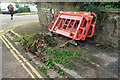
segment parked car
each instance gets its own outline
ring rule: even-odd
[[[8,5],[11,4],[12,4],[14,8],[14,12],[17,12],[18,10],[18,8],[17,8],[15,3],[1,3],[1,11],[3,14],[6,13],[10,13],[8,9]]]

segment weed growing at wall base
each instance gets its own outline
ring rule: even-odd
[[[66,48],[64,48],[58,49],[54,47],[50,47],[46,49],[43,53],[48,55],[52,57],[53,61],[57,62],[55,63],[59,63],[65,65],[67,65],[65,64],[70,65],[68,64],[72,61],[71,60],[76,58],[77,59],[81,59],[85,61],[86,64],[88,62],[89,64],[92,60],[88,58],[86,52],[90,53],[88,52],[90,51],[85,50],[79,51],[73,51]],[[72,66],[67,66],[70,68],[68,69],[73,69],[73,67]],[[72,62],[75,64],[76,64],[73,60]]]

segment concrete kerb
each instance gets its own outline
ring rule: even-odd
[[[37,14],[37,12],[35,13],[25,13],[15,14],[16,16],[27,15],[32,15]]]

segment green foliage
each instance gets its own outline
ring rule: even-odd
[[[37,68],[45,74],[48,79],[49,77],[49,75],[47,73],[47,67],[42,66],[41,68],[41,66],[37,66]]]
[[[118,41],[119,44],[118,45],[120,49],[120,41]]]
[[[33,44],[33,42],[31,41],[26,44],[29,45],[31,48]]]
[[[48,35],[46,36],[44,36],[45,42],[46,43],[50,45],[48,46],[55,46],[56,44],[56,43],[52,37]]]
[[[11,33],[10,29],[8,32],[9,33]]]
[[[53,43],[53,39],[52,41],[51,37],[48,36],[45,38],[48,43],[51,44]]]
[[[42,66],[43,67],[37,66],[39,70],[45,72],[46,71],[46,67]]]
[[[29,36],[26,32],[24,35],[24,39],[27,40],[29,40],[30,36],[30,34]]]
[[[48,49],[43,52],[44,54],[47,53],[48,55],[52,54],[52,50],[53,48],[52,47],[48,47]]]
[[[22,37],[19,37],[17,38],[19,42],[23,39],[23,35]]]
[[[115,18],[113,18],[111,19],[113,23],[116,23],[117,22]]]
[[[107,13],[103,13],[103,20],[104,20],[109,17]]]
[[[89,6],[89,7],[93,7],[91,6],[95,7],[96,5],[96,8],[102,8],[100,9],[105,8],[112,8],[116,9],[120,7],[120,4],[117,2],[83,2],[81,5],[81,7],[85,8]]]
[[[37,34],[33,34],[29,35],[26,33],[25,32],[24,36],[19,37],[15,35],[14,36],[22,45],[22,49],[25,50],[27,46],[27,45],[31,47],[33,47],[35,43],[37,38]]]
[[[26,41],[22,39],[20,42],[22,44],[26,43],[24,42]]]
[[[19,7],[18,10],[19,13],[24,12],[30,12],[30,8],[28,7]]]
[[[34,34],[28,35],[26,32],[24,36],[23,35],[24,39],[28,42],[27,43],[26,45],[30,45],[28,46],[33,47],[35,43],[37,38],[37,34]]]
[[[26,49],[26,45],[24,45],[23,47],[22,45],[22,50],[25,50]]]
[[[19,9],[20,5],[18,3],[15,5],[17,9],[18,7]]]
[[[73,65],[67,64],[66,67],[71,70],[75,69],[74,68]]]
[[[44,53],[48,54],[49,55],[53,55],[53,58],[56,63],[60,63],[61,64],[66,65],[66,63],[69,63],[71,59],[78,58],[79,59],[80,58],[85,61],[87,62],[91,62],[91,61],[88,57],[87,59],[87,54],[85,54],[89,52],[87,50],[77,51],[68,50],[67,48],[56,49],[56,48],[49,47],[49,48],[44,51]]]
[[[80,6],[80,7],[78,11],[88,11],[95,12],[97,14],[97,18],[96,29],[95,27],[96,31],[96,32],[100,32],[103,26],[104,25],[99,24],[109,16],[105,13],[102,13],[101,10],[104,9],[108,8],[117,9],[120,7],[120,3],[118,2],[83,2],[81,3],[77,3],[75,4]]]
[[[32,48],[36,42],[36,40],[34,40],[34,41],[31,45]]]
[[[100,22],[101,24],[102,18],[103,17],[100,9],[101,9],[101,6],[98,6],[101,4],[99,2],[95,3],[97,2],[83,2],[79,4],[78,2],[79,6],[80,4],[80,9],[77,11],[88,11],[93,12],[97,14],[97,20],[96,25],[97,23],[95,30],[96,28],[96,32],[100,30],[101,29],[103,28],[99,26],[101,26]],[[92,23],[93,23],[93,22],[92,21]]]
[[[106,5],[105,8],[111,8],[111,5]]]
[[[59,75],[63,75],[64,73],[62,69],[59,68],[61,67],[57,67],[57,73],[59,73]]]
[[[120,7],[120,4],[117,2],[100,2],[98,6],[102,7],[103,8],[114,8],[115,9]]]
[[[47,63],[45,64],[49,67],[47,68],[54,68],[54,64],[53,60],[49,57],[47,59]]]
[[[42,59],[42,62],[45,63],[47,61],[44,59]]]
[[[85,61],[90,63],[91,61],[92,63],[92,60],[88,58],[87,58],[84,56],[83,58]]]
[[[18,36],[16,35],[13,36],[15,37],[13,38],[18,39]]]

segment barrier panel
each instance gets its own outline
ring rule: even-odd
[[[79,11],[80,12],[74,11],[60,11],[59,14],[56,14],[48,29],[52,32],[55,33],[71,38],[75,40],[82,40],[84,41],[86,37],[92,37],[94,35],[96,20],[96,14],[93,12]],[[92,28],[91,33],[92,34],[88,35],[88,30],[89,32],[90,27]]]

